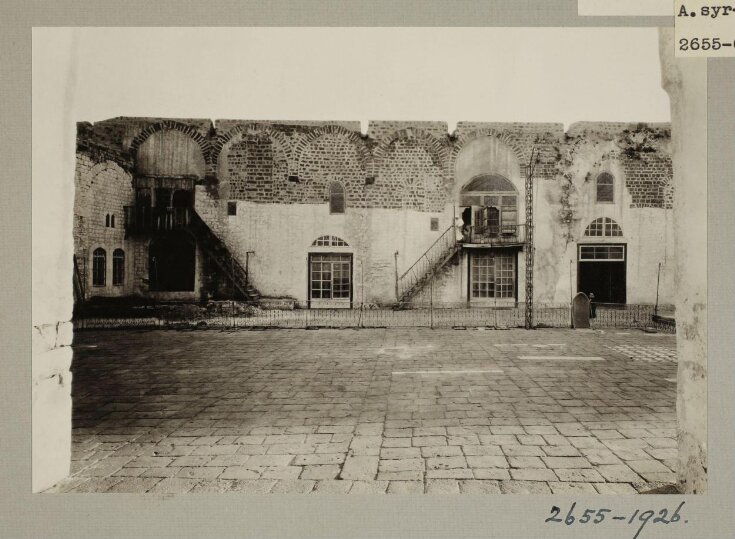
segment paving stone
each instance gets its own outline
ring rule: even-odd
[[[538,435],[551,435],[559,433],[553,426],[543,425],[537,426],[524,426],[524,429],[527,434]]]
[[[597,494],[598,492],[592,484],[581,482],[553,482],[551,481],[547,483],[553,494]]]
[[[241,466],[245,464],[249,459],[250,455],[233,454],[235,455],[221,455],[215,456],[205,463],[205,466],[217,466],[222,467]]]
[[[298,479],[302,472],[302,467],[298,466],[271,466],[263,468],[260,478],[263,479]]]
[[[485,445],[481,446],[461,446],[463,453],[467,456],[503,456],[503,452],[500,446],[492,445]]]
[[[464,494],[476,494],[480,495],[493,494],[501,494],[499,483],[498,481],[486,480],[461,480],[459,483],[460,492]]]
[[[418,481],[423,480],[424,473],[423,470],[386,471],[378,471],[377,478],[378,480],[395,481]]]
[[[253,467],[255,468],[249,468],[242,466],[233,466],[231,467],[227,467],[219,476],[220,479],[230,479],[234,480],[245,479],[259,479],[264,468]]]
[[[409,458],[403,459],[380,460],[379,465],[379,472],[391,472],[415,470],[423,471],[425,468],[425,463],[423,458]]]
[[[384,423],[363,423],[357,425],[354,431],[355,435],[374,435],[381,436],[384,428]]]
[[[349,446],[351,454],[356,455],[379,455],[382,440],[382,436],[356,436],[353,437]]]
[[[473,468],[473,475],[475,479],[490,480],[506,480],[510,479],[510,474],[508,469],[496,468]]]
[[[427,479],[425,487],[425,494],[456,494],[460,493],[459,485],[459,481],[451,479]]]
[[[508,462],[511,468],[546,468],[546,466],[542,460],[538,457],[508,457]]]
[[[318,480],[312,493],[317,494],[325,494],[330,495],[343,494],[347,494],[350,490],[352,486],[352,481],[338,480]]]
[[[379,480],[361,481],[353,481],[349,494],[372,494],[385,493],[389,482],[386,480]]]
[[[394,480],[389,482],[387,490],[387,494],[424,494],[424,485],[423,481],[417,480],[414,481],[410,480]]]
[[[201,456],[203,455],[194,456],[188,455],[186,456],[181,456],[174,459],[170,462],[169,466],[177,467],[190,466],[204,466],[214,458],[209,455]]]
[[[634,471],[627,466],[622,464],[618,464],[614,465],[600,465],[595,468],[608,482],[619,482],[630,483],[642,480]]]
[[[320,454],[325,454],[346,453],[349,449],[350,443],[348,440],[347,442],[333,443],[320,443],[316,445],[315,453]]]
[[[515,435],[479,435],[478,437],[482,445],[514,445],[519,443]]]
[[[523,445],[547,445],[543,437],[539,435],[517,435],[518,441]]]
[[[662,437],[654,438],[648,437],[641,439],[650,446],[654,448],[677,448],[677,440],[673,438]]]
[[[318,465],[304,466],[300,478],[305,479],[323,480],[328,479],[336,479],[339,474],[341,469],[339,465],[334,464],[332,465]]]
[[[658,483],[673,484],[677,482],[676,474],[670,471],[666,472],[640,472],[640,474],[647,482],[652,483]]]
[[[201,479],[212,479],[216,478],[225,471],[225,467],[182,467],[176,475],[178,477]]]
[[[130,470],[137,470],[140,476],[145,477],[169,478],[177,475],[181,469],[180,467],[169,466],[164,468],[130,468]]]
[[[465,468],[457,468],[453,469],[443,469],[429,470],[425,473],[427,478],[440,479],[471,479],[475,477],[473,470]]]
[[[170,457],[158,457],[142,456],[130,461],[125,464],[126,467],[142,467],[147,468],[160,467],[164,467],[170,464],[174,459]]]
[[[587,459],[582,457],[543,457],[542,459],[547,467],[555,469],[560,468],[590,468],[591,465]]]
[[[303,494],[311,492],[314,489],[316,482],[312,480],[290,479],[282,479],[277,481],[270,491],[272,494]]]
[[[506,445],[501,446],[503,453],[507,456],[544,456],[545,454],[539,446]]]
[[[295,458],[291,455],[251,455],[246,463],[248,467],[253,466],[285,466],[290,464]],[[303,457],[304,459],[310,455]],[[300,464],[295,462],[294,462],[294,464]]]
[[[443,436],[421,436],[419,437],[412,437],[412,446],[418,447],[427,446],[440,446],[447,445],[447,439]]]
[[[316,450],[317,444],[305,444],[274,444],[267,447],[266,454],[294,455],[297,454],[307,454],[314,453]]]
[[[191,491],[196,486],[200,483],[198,479],[192,479],[173,477],[162,479],[162,480],[153,486],[148,492],[155,494],[183,494]]]
[[[120,477],[84,477],[82,482],[77,484],[68,490],[67,492],[74,493],[102,493],[108,491],[110,488],[124,480],[126,478]]]
[[[426,466],[427,470],[436,470],[462,468],[467,468],[467,463],[464,456],[451,456],[449,457],[434,457],[426,459]]]
[[[154,477],[165,477],[168,475],[151,475],[146,473],[151,469],[143,468],[122,468],[109,475],[112,477],[137,477],[141,476]],[[173,470],[174,474],[179,468],[157,468],[153,470]]]
[[[116,483],[109,488],[106,492],[115,493],[146,493],[163,479],[157,478],[139,478],[123,478],[122,481]]]
[[[379,458],[376,456],[350,456],[345,459],[340,476],[341,479],[362,480],[362,481],[374,479],[377,473]]]
[[[561,468],[554,470],[560,481],[565,482],[605,482],[604,478],[594,469],[579,469]]]
[[[230,491],[249,494],[265,494],[271,491],[277,480],[250,480],[246,479],[244,480],[235,480],[230,485]]]
[[[467,456],[466,459],[468,466],[472,468],[508,468],[509,466],[508,462],[504,456]]]
[[[581,452],[590,463],[594,465],[605,464],[622,464],[622,461],[611,451],[607,449],[583,449]]]
[[[545,482],[537,481],[526,481],[510,480],[508,481],[500,481],[500,488],[502,493],[507,494],[548,494],[552,492],[549,487]]]
[[[608,439],[617,439],[624,438],[622,434],[616,430],[612,429],[604,430],[597,430],[593,429],[590,433],[594,436],[599,440]]]
[[[609,495],[628,494],[637,494],[637,492],[630,484],[624,483],[595,483],[594,488],[601,494]]]
[[[669,473],[672,471],[657,460],[649,459],[644,460],[636,460],[626,461],[626,465],[639,474],[644,473]]]
[[[556,481],[557,477],[554,471],[545,468],[543,469],[535,469],[528,468],[524,469],[511,469],[510,472],[511,477],[515,480],[532,481]]]
[[[571,445],[579,449],[586,448],[591,448],[606,449],[606,446],[601,443],[597,438],[591,436],[585,437],[573,437],[569,436],[568,440]]]
[[[345,461],[345,455],[342,453],[336,453],[322,454],[316,453],[318,454],[299,455],[293,458],[293,464],[301,466],[306,465],[317,465],[340,464]]]
[[[380,456],[381,460],[388,459],[395,459],[416,458],[422,456],[422,449],[430,449],[428,448],[419,448],[415,447],[401,448],[387,448],[383,447],[380,452]],[[449,448],[440,448],[444,450]]]
[[[555,456],[559,457],[568,456],[579,456],[581,455],[580,451],[576,448],[570,445],[557,445],[555,446],[542,446],[541,448],[544,453],[548,456]]]
[[[647,453],[652,457],[659,460],[672,459],[678,459],[678,450],[675,448],[646,448],[645,451]]]
[[[384,438],[383,440],[382,447],[387,448],[411,447],[411,438]]]

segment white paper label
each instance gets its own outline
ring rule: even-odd
[[[697,0],[693,1],[681,0],[674,0],[675,35],[675,56],[680,57],[735,57],[735,0],[731,0],[730,5],[724,2],[718,3],[714,0],[707,1]]]

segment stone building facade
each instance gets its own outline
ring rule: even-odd
[[[529,224],[534,230],[533,292],[536,303],[567,303],[576,291],[593,292],[600,303],[672,303],[673,293],[673,199],[669,125],[577,122],[565,130],[562,124],[460,122],[450,135],[446,123],[373,121],[362,134],[359,122],[310,122],[117,118],[92,124],[78,123],[75,218],[75,254],[80,297],[121,296],[191,301],[212,297],[289,297],[301,308],[332,308],[432,302],[462,306],[509,306],[525,301]],[[533,187],[533,209],[527,212],[527,184]]]

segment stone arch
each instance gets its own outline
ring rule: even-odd
[[[521,168],[524,166],[525,158],[522,146],[518,142],[510,133],[500,131],[494,128],[487,128],[461,134],[457,139],[447,158],[447,168],[446,172],[450,178],[454,175],[456,161],[461,151],[468,143],[480,138],[487,137],[491,137],[496,139],[501,143],[511,149],[515,156]]]
[[[255,123],[239,125],[218,136],[212,142],[210,146],[210,163],[214,171],[218,166],[220,157],[222,152],[226,145],[233,143],[248,135],[266,135],[280,148],[286,160],[289,174],[295,173],[294,171],[292,155],[292,147],[287,137],[281,132],[269,126]]]
[[[293,149],[293,160],[298,170],[301,164],[301,158],[306,148],[315,140],[325,135],[336,135],[346,137],[354,146],[357,152],[360,167],[365,171],[366,175],[375,176],[375,169],[373,156],[360,134],[354,131],[349,130],[339,125],[329,124],[315,128],[304,137],[299,140]]]
[[[381,140],[374,152],[375,159],[379,164],[383,160],[390,146],[399,140],[414,140],[420,143],[427,151],[431,157],[433,164],[443,170],[445,170],[446,166],[447,148],[435,137],[429,133],[419,129],[409,128],[398,130]]]
[[[207,166],[211,166],[211,157],[210,146],[207,138],[197,131],[194,127],[172,120],[164,120],[145,127],[134,137],[130,145],[129,152],[133,159],[135,159],[139,148],[149,137],[155,133],[168,130],[173,130],[181,132],[193,139],[197,144],[202,152],[202,155]]]

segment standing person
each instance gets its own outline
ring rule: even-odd
[[[463,242],[465,239],[463,220],[458,216],[455,219],[455,238],[457,242]]]
[[[594,293],[590,292],[589,296],[590,304],[590,318],[596,318],[596,310],[595,297]]]

